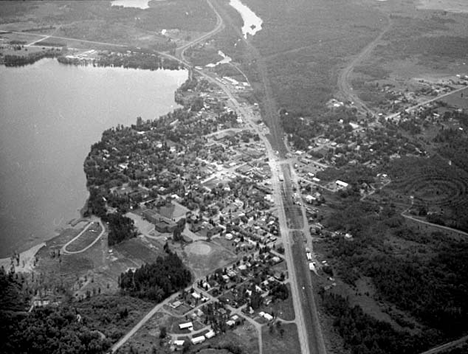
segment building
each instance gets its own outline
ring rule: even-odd
[[[206,339],[205,336],[198,336],[200,337],[195,337],[191,339],[191,341],[194,345],[203,343]]]
[[[215,332],[212,330],[211,330],[205,334],[206,339],[209,339],[215,336]]]
[[[182,330],[185,329],[192,330],[193,328],[193,324],[192,322],[189,322],[185,323],[179,324],[179,328]]]
[[[340,180],[336,180],[335,183],[337,188],[342,189],[344,189],[348,188],[349,184]]]
[[[159,232],[164,233],[172,233],[177,226],[176,222],[159,214],[154,210],[150,209],[146,209],[148,210],[143,211],[144,218],[155,225],[155,229]]]
[[[175,340],[174,339],[173,344],[178,347],[182,347],[184,345],[185,341],[183,340]]]

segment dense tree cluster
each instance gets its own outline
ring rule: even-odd
[[[46,51],[37,52],[28,54],[24,56],[16,55],[4,55],[4,64],[9,67],[22,66],[33,64],[38,61],[44,58],[53,58],[58,57],[63,54],[60,49],[50,49]]]
[[[278,299],[281,300],[286,300],[289,296],[289,290],[286,284],[280,283],[276,283],[270,290],[269,294],[272,296],[272,300],[274,301]]]
[[[398,332],[389,324],[385,322],[379,321],[364,313],[362,309],[358,306],[352,307],[346,299],[334,293],[326,292],[320,291],[321,300],[326,312],[335,318],[333,325],[345,342],[345,347],[350,348],[352,354],[412,354],[426,350],[432,343],[430,341],[436,339],[430,337],[431,333],[427,333],[424,337],[411,335],[403,332]]]
[[[119,213],[111,213],[106,216],[103,220],[108,222],[109,227],[108,242],[109,246],[119,243],[123,241],[137,236],[137,232],[134,226],[134,221],[131,219]]]
[[[181,68],[181,64],[179,62],[169,59],[164,58],[154,53],[149,52],[137,52],[125,53],[114,52],[106,54],[101,53],[98,59],[92,60],[91,65],[99,67],[118,67],[138,69],[151,70],[166,69],[173,70],[177,70]],[[76,65],[88,64],[88,62],[74,57],[61,56],[57,59],[61,64]]]
[[[2,266],[0,269],[0,318],[3,311],[10,310],[21,311],[26,309],[28,304],[28,294],[21,290],[23,286],[21,279],[23,279],[21,275],[15,274],[11,272],[7,273],[5,269]]]
[[[159,302],[163,300],[179,290],[184,288],[190,284],[192,278],[190,273],[176,253],[169,251],[165,257],[158,257],[154,263],[146,264],[135,270],[130,270],[120,275],[119,280],[119,285],[123,293],[144,299]]]
[[[52,307],[38,308],[22,318],[14,317],[8,315],[3,318],[2,322],[7,322],[7,326],[2,333],[3,339],[0,344],[0,352],[7,354],[20,353],[37,354],[49,353],[54,354],[96,354],[105,353],[110,346],[110,340],[104,338],[98,331],[90,330],[85,324],[84,319],[80,317],[72,307],[67,306],[56,308]]]
[[[404,226],[401,218],[396,216],[394,210],[388,207],[381,209],[367,203],[352,203],[347,207],[335,212],[330,219],[330,226],[351,232],[353,236],[353,242],[347,241],[340,237],[333,240],[329,256],[338,260],[337,264],[339,276],[351,285],[362,276],[371,277],[379,296],[412,315],[425,325],[436,330],[447,339],[468,331],[468,305],[466,301],[468,294],[467,285],[468,243],[455,241],[440,233],[424,234],[415,229]],[[411,242],[412,247],[400,249],[390,246],[390,239],[392,245],[396,242]]]

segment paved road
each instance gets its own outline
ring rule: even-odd
[[[180,293],[175,293],[170,297],[158,304],[139,321],[132,329],[128,332],[115,344],[111,348],[111,352],[114,353],[130,339],[141,327],[165,305],[174,300]]]
[[[400,214],[402,215],[403,217],[414,221],[419,223],[445,230],[452,232],[455,232],[462,235],[467,236],[468,236],[468,233],[463,231],[452,228],[445,226],[432,223],[422,220],[421,220],[405,213],[408,211],[406,210]]]
[[[189,48],[213,36],[217,33],[224,29],[224,22],[222,18],[211,2],[211,0],[206,0],[208,4],[212,10],[216,15],[217,21],[215,28],[211,31],[197,38],[190,42],[189,42],[182,46],[177,48],[175,52],[175,56],[179,58],[185,62],[188,63],[185,57],[185,51]]]
[[[468,336],[465,336],[457,340],[450,342],[429,350],[422,353],[420,354],[436,354],[440,352],[445,351],[448,349],[458,346],[468,341]]]
[[[455,90],[441,95],[423,102],[405,109],[403,110],[408,113],[422,106],[424,106],[435,101],[437,101],[445,97],[452,95],[461,91],[468,90],[468,86],[467,88],[466,86]],[[389,115],[385,119],[389,119],[397,117],[402,113],[400,112]]]

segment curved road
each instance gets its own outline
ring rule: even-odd
[[[99,218],[98,221],[102,229],[100,233],[93,242],[84,248],[78,251],[67,251],[66,248],[72,243],[85,233],[91,226],[96,221],[92,221],[75,237],[70,241],[63,246],[62,249],[62,253],[71,255],[72,254],[78,254],[83,252],[87,250],[92,247],[92,246],[98,242],[105,232],[105,228],[101,220]]]
[[[212,4],[210,0],[206,0],[208,4],[215,14],[217,19],[216,27],[211,31],[201,36],[196,39],[181,46],[177,48],[175,52],[175,56],[179,58],[185,62],[188,63],[185,57],[185,51],[192,46],[201,42],[213,36],[224,28],[224,23],[222,18]]]
[[[360,52],[341,72],[338,79],[338,87],[345,99],[354,102],[354,106],[361,110],[361,112],[370,114],[373,118],[377,114],[369,108],[358,96],[353,90],[349,82],[350,77],[353,70],[356,65],[367,57],[374,49],[382,38],[388,31],[391,27],[391,21],[389,17],[387,17],[387,24],[379,35]]]

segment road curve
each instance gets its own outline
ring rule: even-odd
[[[175,56],[179,58],[185,62],[188,63],[184,55],[186,50],[192,46],[201,42],[213,36],[224,28],[224,22],[222,18],[218,12],[214,7],[211,2],[211,0],[206,0],[208,4],[212,10],[216,15],[217,21],[215,28],[209,32],[177,48],[176,47]]]
[[[382,38],[388,31],[391,27],[391,21],[389,17],[387,17],[387,24],[378,36],[361,51],[341,72],[338,79],[338,86],[340,93],[344,96],[345,100],[348,100],[355,103],[353,104],[364,113],[368,113],[372,116],[376,116],[375,112],[370,109],[354,92],[349,82],[350,77],[353,70],[355,66],[369,55],[374,49]]]
[[[463,231],[452,228],[445,226],[432,223],[422,220],[406,214],[407,210],[403,211],[400,215],[407,219],[426,225],[434,227],[452,232],[454,232],[468,237],[468,233]]]
[[[63,246],[61,250],[63,254],[67,254],[69,255],[82,253],[90,248],[99,241],[105,232],[105,228],[101,220],[99,218],[98,221],[102,229],[100,233],[93,242],[84,248],[78,251],[67,251],[66,248],[72,243],[85,233],[87,230],[95,221],[91,221],[79,234],[70,241]]]

